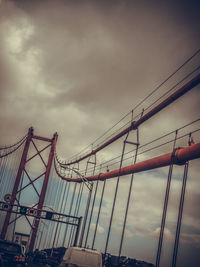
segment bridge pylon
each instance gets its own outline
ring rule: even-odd
[[[19,199],[17,199],[17,195],[30,185],[35,189],[38,196],[39,200],[33,207],[38,210],[38,216],[34,221],[33,225],[29,222],[28,216],[25,216],[31,228],[31,236],[29,246],[29,251],[33,251],[36,237],[40,221],[39,214],[43,207],[44,202],[50,173],[53,161],[55,148],[58,136],[56,132],[52,139],[47,138],[34,135],[33,127],[29,128],[19,166],[17,174],[13,188],[10,203],[10,209],[7,211],[2,229],[0,237],[1,239],[5,239],[9,225],[14,222],[22,216],[20,216],[11,221],[11,215],[13,207],[16,201],[20,206]],[[31,179],[30,176],[25,168],[27,163],[37,156],[39,156],[45,167],[45,171],[40,175],[34,179]],[[20,183],[24,173],[25,173],[30,181],[25,187],[19,188]],[[41,178],[41,177],[45,177],[43,179],[42,187],[40,192],[37,191],[35,185],[34,187],[34,182]],[[50,143],[43,148],[44,149],[39,149],[34,141],[34,139],[45,142]],[[40,153],[49,148],[50,146],[50,150],[48,158],[47,164]],[[36,153],[28,158],[30,146],[32,143],[36,151]]]

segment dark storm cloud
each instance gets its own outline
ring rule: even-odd
[[[1,35],[3,39],[11,37],[10,43],[17,43],[16,38],[21,39],[21,47],[10,52],[6,41],[2,45],[2,74],[3,80],[1,94],[2,106],[1,119],[4,123],[5,128],[18,128],[17,133],[23,126],[23,131],[31,124],[36,126],[44,135],[48,135],[56,130],[61,133],[69,132],[66,127],[76,130],[73,117],[80,117],[82,124],[77,119],[76,124],[85,130],[80,139],[87,144],[89,135],[95,138],[96,134],[103,131],[96,123],[105,120],[105,129],[114,121],[131,108],[174,70],[192,53],[197,50],[199,43],[198,31],[199,27],[198,9],[199,3],[194,1],[192,4],[188,1],[161,3],[154,1],[52,1],[2,1],[1,21],[2,25]],[[196,101],[190,110],[190,118],[195,110],[199,109]],[[46,125],[47,131],[43,129],[42,125]],[[53,125],[51,121],[56,121],[57,125]],[[86,130],[93,128],[92,133]],[[12,109],[7,108],[12,105]],[[96,127],[89,126],[95,124]],[[194,101],[193,97],[190,102]]]
[[[95,1],[12,1],[7,1],[2,14],[2,38],[12,37],[9,44],[14,46],[10,52],[5,41],[2,51],[2,65],[4,69],[2,91],[1,119],[3,123],[2,136],[7,140],[12,135],[15,141],[15,135],[7,133],[9,128],[22,136],[27,129],[31,125],[38,129],[41,135],[51,136],[53,132],[58,131],[60,135],[58,144],[62,144],[62,153],[74,154],[73,149],[79,150],[105,130],[124,113],[129,110],[156,85],[189,56],[196,49],[199,36],[196,35],[198,25],[196,21],[196,6],[173,4],[163,4],[158,5],[154,2],[149,2],[145,5],[138,1],[111,1],[107,2]],[[172,113],[177,121],[187,117],[189,121],[195,112],[199,113],[198,101],[196,97],[197,89],[192,98],[186,98],[190,108],[185,114],[175,112],[183,107],[175,105],[163,113],[157,116],[157,120],[147,122],[142,130],[145,139],[150,127],[152,135],[158,129],[163,132],[172,124]],[[16,50],[15,46],[21,40],[21,44]],[[188,20],[184,19],[187,8]],[[182,49],[176,49],[182,44]]]
[[[183,35],[182,20],[178,20],[171,8],[171,13],[162,7],[160,13],[156,14],[152,12],[155,6],[150,5],[146,8],[137,3],[136,7],[131,10],[127,9],[127,6],[118,2],[113,9],[109,8],[109,4],[102,9],[97,9],[97,5],[86,2],[77,5],[65,4],[62,11],[55,12],[59,5],[56,1],[49,6],[39,5],[32,18],[36,27],[36,34],[29,40],[30,45],[34,45],[42,50],[42,73],[46,84],[52,86],[57,92],[56,100],[55,104],[63,103],[63,94],[66,94],[65,101],[73,101],[80,105],[111,110],[114,97],[116,102],[116,106],[123,111],[128,102],[132,104],[129,99],[132,97],[134,102],[140,97],[137,93],[139,89],[148,93],[147,83],[151,85],[152,81],[156,82],[158,70],[163,66],[165,71],[165,61],[166,53],[170,52],[175,53],[175,50],[169,51],[169,47],[165,43],[167,38],[172,41],[180,42],[179,38],[186,38],[193,39],[197,36],[191,36],[190,27],[185,27]],[[103,13],[107,6],[110,12]],[[51,29],[54,29],[53,34],[50,34]],[[152,67],[153,62],[157,62]],[[51,18],[50,22],[47,18]],[[158,52],[158,47],[161,48]],[[142,17],[145,16],[146,20]]]
[[[1,121],[3,121],[2,135],[6,139],[12,137],[6,133],[14,128],[16,133],[22,135],[31,124],[44,135],[51,135],[57,129],[63,144],[66,134],[71,141],[72,146],[67,142],[65,150],[72,154],[74,148],[78,150],[83,146],[97,137],[131,108],[182,63],[189,56],[198,48],[199,43],[198,2],[191,3],[184,1],[178,2],[158,3],[153,1],[3,1],[1,15],[1,38],[6,41],[1,43],[2,88],[1,93]],[[191,119],[195,113],[199,114],[198,97],[199,89],[195,89],[195,93],[190,94],[187,101],[189,107],[187,112],[175,112],[181,109],[182,99],[164,113],[158,115],[151,128],[165,132],[172,119],[176,114],[178,122],[186,118]],[[144,133],[149,131],[152,121],[145,123]],[[79,137],[80,145],[76,144]]]
[[[24,48],[36,47],[43,52],[40,59],[41,74],[46,84],[53,88],[56,92],[55,99],[50,104],[59,105],[65,105],[71,101],[83,106],[87,110],[91,108],[109,110],[116,107],[122,111],[126,109],[127,105],[133,105],[155,85],[159,77],[164,78],[164,74],[160,76],[159,71],[162,67],[164,72],[169,71],[171,67],[175,68],[176,64],[165,64],[167,55],[178,53],[177,46],[187,39],[191,40],[183,48],[182,55],[190,50],[190,43],[199,41],[197,25],[197,2],[193,7],[187,2],[179,4],[163,3],[158,6],[156,2],[125,1],[43,1],[18,1],[17,5],[27,13],[35,28],[35,32],[27,42]],[[166,40],[174,42],[172,46],[166,45]],[[137,93],[141,90],[141,96]],[[187,20],[184,18],[187,13]]]

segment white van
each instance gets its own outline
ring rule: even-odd
[[[102,267],[102,256],[100,252],[94,250],[76,247],[71,247],[66,250],[66,251],[62,261],[59,267]]]

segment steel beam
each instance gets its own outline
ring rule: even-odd
[[[49,142],[51,143],[52,141],[52,139],[47,138],[39,136],[34,135],[33,138],[33,139],[37,139],[42,141]]]

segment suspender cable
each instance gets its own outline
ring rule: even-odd
[[[2,161],[3,161],[2,165],[3,165],[1,173],[1,181],[2,185],[0,187],[0,192],[2,196],[2,200],[3,199],[3,195],[4,197],[6,191],[5,188],[6,187],[8,183],[4,183],[4,179],[5,173],[7,167],[8,157],[4,157]]]
[[[167,184],[166,188],[164,204],[162,217],[160,233],[159,238],[157,253],[156,260],[156,267],[159,267],[160,263],[161,252],[162,248],[163,238],[164,230],[165,226],[166,216],[168,204],[169,195],[171,182],[173,167],[173,157],[169,168]],[[173,145],[173,152],[175,149],[176,142],[178,131],[176,131],[175,136],[174,142]]]
[[[58,209],[59,203],[59,198],[61,193],[62,187],[61,185],[62,181],[63,180],[59,179],[57,187],[56,194],[54,201],[54,205],[53,206],[55,211],[59,210]],[[51,235],[49,246],[52,247],[52,244],[51,244],[55,236],[54,232],[55,224],[54,222],[51,222],[52,228],[51,233],[50,237]]]
[[[54,196],[54,191],[55,187],[54,182],[54,168],[52,168],[50,172],[49,181],[47,187],[47,191],[45,197],[44,203],[46,207],[53,206],[53,204],[55,200],[56,199],[51,197],[53,194]],[[47,221],[46,222],[46,233],[44,237],[43,246],[44,248],[48,248],[49,246],[49,236],[52,236],[48,234],[52,227],[51,221],[49,220]]]
[[[16,223],[17,213],[15,215],[15,219],[13,229],[12,242],[14,242],[14,236],[16,227]],[[20,189],[21,189],[23,184],[24,178],[24,171],[22,174],[22,178],[20,182]],[[18,195],[18,202],[20,202],[21,192],[21,190]],[[17,196],[16,197],[17,199]]]
[[[85,242],[85,247],[87,246],[87,242],[90,229],[91,222],[93,214],[94,205],[95,203],[96,195],[98,187],[98,182],[97,180],[96,185],[94,195],[92,204],[90,216],[88,226],[86,237]],[[95,162],[93,170],[93,175],[94,175],[96,167],[96,159],[95,157]]]
[[[175,240],[173,254],[172,263],[172,267],[176,267],[177,254],[178,252],[179,240],[181,225],[182,217],[184,202],[185,192],[187,180],[188,168],[189,164],[188,162],[185,164],[184,171],[182,186],[181,195],[180,199],[179,210],[177,223],[176,232]]]
[[[54,210],[56,210],[57,212],[58,208],[59,202],[58,200],[61,192],[60,192],[62,189],[61,185],[62,181],[63,180],[59,179],[58,186],[57,185],[56,195],[54,201],[54,206],[53,204]],[[51,232],[50,230],[51,234],[48,236],[50,236],[49,245],[49,247],[52,247],[52,245],[55,235],[54,231],[55,225],[55,224],[52,220],[51,225]]]
[[[200,158],[200,143],[196,143],[198,144],[191,144],[190,146],[186,147],[180,147],[176,149],[173,153],[169,153],[165,154],[146,160],[115,170],[102,173],[98,175],[88,177],[84,177],[89,181],[92,181],[110,179],[118,176],[122,176],[134,173],[138,173],[140,172],[154,169],[169,166],[171,163],[172,156],[174,160],[174,164],[178,165],[183,164],[187,161],[189,161],[195,159]],[[80,178],[69,178],[63,177],[60,175],[58,175],[67,181],[80,183],[84,181]]]
[[[80,193],[79,197],[76,211],[75,216],[78,217],[80,207],[81,199],[82,201],[83,191],[84,184],[83,182],[80,186]],[[75,227],[73,230],[72,241],[74,240],[75,231]],[[72,243],[71,244],[72,246]]]
[[[92,250],[94,247],[95,240],[96,238],[96,234],[98,226],[100,214],[101,210],[102,202],[104,194],[106,182],[106,180],[103,181],[103,186],[101,196],[99,207],[98,212],[96,223],[94,234],[93,240],[92,243]]]
[[[119,172],[119,177],[118,175],[116,185],[115,192],[113,201],[113,205],[112,207],[110,220],[109,225],[107,236],[106,242],[105,249],[104,253],[106,254],[109,240],[111,228],[113,216],[115,207],[116,199],[118,191],[119,181],[120,173],[122,166],[125,149],[126,143],[127,137],[128,139],[129,131],[126,136],[125,140],[123,144],[123,146],[121,158]]]
[[[56,210],[57,212],[61,213],[62,202],[63,196],[64,198],[65,189],[64,182],[66,184],[62,179],[61,182],[61,192],[59,196],[58,197],[58,206]]]
[[[62,206],[61,199],[62,199],[64,195],[65,187],[63,185],[64,181],[63,183],[63,180],[61,180],[61,192],[58,197],[59,201],[58,199],[58,206],[56,210],[56,211],[60,213],[61,211],[61,204]],[[57,236],[58,230],[58,228],[60,224],[60,222],[56,222],[58,223],[54,223],[54,225],[56,224],[55,234],[54,235],[53,242],[52,246],[51,255],[53,254],[53,249],[55,245]],[[58,219],[59,221],[60,219],[60,214]]]
[[[93,187],[93,183],[89,182],[89,183],[87,181],[87,179],[85,179],[86,173],[87,175],[88,166],[90,159],[91,158],[89,158],[86,165],[84,180],[86,181],[86,186],[88,187],[89,191],[88,193],[88,197],[86,206],[84,218],[81,232],[79,244],[79,247],[82,247],[83,240],[85,232],[86,223],[87,223],[88,214],[91,198]],[[89,184],[87,185],[87,183]],[[84,183],[85,185],[85,182]]]
[[[82,229],[80,237],[79,247],[82,247],[83,239],[84,237],[86,224],[88,215],[89,208],[90,204],[91,198],[93,187],[93,183],[91,183],[90,186],[88,196],[86,207],[84,218],[83,225],[82,224]]]
[[[80,192],[78,202],[76,209],[76,211],[75,216],[78,217],[80,206],[81,201],[83,193],[83,189],[84,185],[83,182],[80,187]]]
[[[45,196],[44,205],[45,206],[47,207],[50,206],[50,202],[52,194],[53,186],[52,188],[52,183],[53,177],[52,179],[53,168],[52,168],[50,173],[48,186],[47,187],[47,191]],[[43,243],[43,248],[46,248],[47,246],[49,234],[48,236],[48,228],[50,227],[50,223],[49,219],[46,223],[47,227],[46,229],[46,233],[44,237],[44,239],[42,243]]]
[[[129,189],[127,201],[125,213],[122,232],[120,243],[119,251],[118,255],[120,258],[121,254],[122,248],[124,237],[125,230],[127,218],[128,212],[130,201],[131,194],[132,190],[133,181],[134,177],[134,173],[133,175],[132,173],[131,178]],[[134,159],[134,164],[136,163],[138,151],[139,143],[139,130],[137,127],[137,142],[135,154]]]
[[[200,83],[200,74],[198,74],[192,79],[180,88],[178,89],[164,100],[145,114],[138,120],[133,122],[130,126],[126,128],[116,135],[95,149],[91,152],[83,156],[78,159],[64,165],[69,165],[80,162],[81,161],[95,154],[106,147],[120,138],[126,134],[131,130],[135,129],[140,125],[152,117],[159,112],[189,91],[194,88],[194,87]]]
[[[73,242],[73,237],[74,231],[76,227],[74,224],[72,227],[71,225],[71,229],[69,238],[68,243],[68,248]],[[79,199],[81,190],[81,185],[80,183],[79,188],[76,201],[74,212],[73,216],[76,216],[76,211],[77,213]]]
[[[169,132],[168,133],[161,136],[146,143],[140,146],[140,149],[145,147],[156,142],[157,141],[165,138],[166,137],[171,135],[176,132],[176,130],[181,130],[189,126],[190,126],[195,123],[200,121],[200,118],[197,119],[175,130]],[[106,166],[105,165],[110,167],[115,164],[121,161],[116,161],[108,165],[108,163],[112,162],[113,161],[119,159],[117,158],[121,158],[121,153],[120,156],[117,156],[111,159],[104,162],[99,165],[97,165],[97,169],[101,165],[104,166]],[[147,151],[145,150],[140,153],[141,154],[145,153],[149,151],[157,148],[161,146],[169,143],[174,141],[174,137],[173,139],[158,145],[159,146],[154,146],[154,147],[147,150]],[[127,155],[135,151],[136,151],[136,148],[125,153],[125,155]],[[189,134],[188,133],[178,137],[177,140],[185,137]],[[124,161],[128,160],[132,158],[132,156],[131,156],[124,158]],[[199,131],[200,131],[200,128],[193,131],[189,133],[193,133]]]
[[[60,214],[61,213],[63,213],[64,203],[65,196],[67,187],[69,185],[68,182],[65,182],[64,190],[62,199],[61,204]],[[60,235],[61,224],[59,224],[58,229],[58,233],[56,243],[56,248],[58,244],[59,235]]]
[[[71,215],[72,208],[74,200],[75,193],[76,191],[77,183],[75,183],[74,186],[74,188],[71,201],[69,212],[69,215]],[[68,228],[68,224],[67,223],[65,230],[63,239],[62,246],[64,246],[66,237],[67,235]]]
[[[96,198],[97,191],[98,187],[98,182],[100,181],[97,181],[96,184],[94,195],[92,204],[90,216],[88,226],[86,237],[85,244],[85,248],[87,245],[87,243],[90,230],[91,222],[93,214],[94,206]]]
[[[65,200],[63,206],[63,213],[66,213],[67,202],[69,194],[71,184],[69,182],[68,184],[67,191]],[[61,228],[61,227],[60,225],[58,236],[57,242],[57,244],[59,239]]]
[[[173,72],[162,82],[152,91],[143,99],[130,111],[125,115],[116,123],[104,133],[94,141],[93,141],[92,145],[104,136],[117,125],[132,112],[136,110],[142,104],[152,95],[159,89],[160,89],[162,85],[163,85],[171,78],[181,69],[188,63],[197,55],[199,54],[200,50],[199,48],[195,53],[191,56],[181,65]],[[72,157],[73,158],[78,155],[83,151],[87,149],[91,144],[90,144],[80,152]],[[192,74],[194,71],[191,73]]]
[[[73,242],[74,233],[76,226],[72,226],[71,224],[71,228],[70,235],[68,241],[68,247],[70,247]],[[74,211],[73,216],[77,216],[74,214],[76,214],[78,202],[79,201],[79,197],[81,189],[81,185],[80,183],[78,193],[77,195],[75,207]]]

